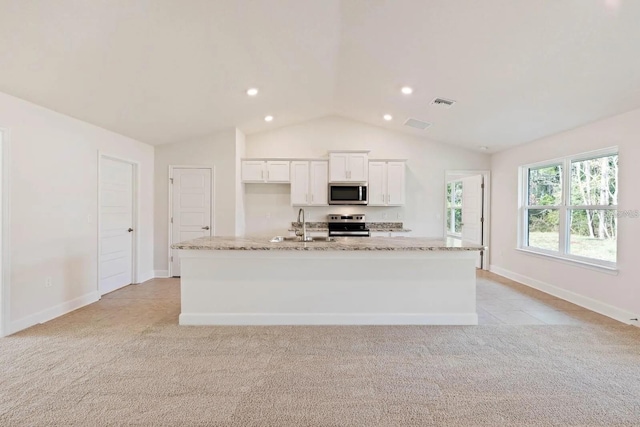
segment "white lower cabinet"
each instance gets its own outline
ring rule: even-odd
[[[324,206],[328,205],[328,161],[291,161],[291,204],[294,206]]]
[[[308,236],[313,237],[328,237],[328,231],[313,231],[309,232],[308,230],[307,234]],[[296,236],[295,232],[294,231],[290,231],[289,234],[290,237]]]
[[[371,237],[409,237],[411,233],[409,232],[397,232],[377,231],[371,231]]]
[[[401,161],[371,161],[368,168],[369,172],[368,190],[369,192],[369,206],[400,206],[405,204],[405,162]]]

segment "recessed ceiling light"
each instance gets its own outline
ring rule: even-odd
[[[406,95],[412,94],[413,90],[411,87],[405,86],[401,88],[401,92]]]
[[[256,96],[258,93],[258,89],[256,88],[249,88],[246,93],[247,93],[248,96]]]
[[[273,121],[274,117],[270,115],[266,115],[268,116],[265,116],[264,120],[267,122],[269,122]]]
[[[387,121],[390,121],[394,118],[389,114],[385,114],[383,117],[383,119]]]

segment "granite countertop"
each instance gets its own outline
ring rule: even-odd
[[[451,239],[447,240],[409,237],[380,237],[364,238],[342,237],[329,242],[309,242],[287,241],[275,243],[270,241],[271,237],[255,236],[245,237],[202,237],[172,245],[172,249],[203,250],[280,250],[289,251],[293,250],[304,251],[478,251],[484,249],[481,245],[463,244],[459,240]]]
[[[402,222],[367,222],[366,225],[371,232],[411,232],[412,230],[404,228]],[[328,222],[306,222],[307,231],[312,232],[319,232],[328,231]],[[301,223],[297,222],[292,222],[288,231],[295,231],[301,228]]]

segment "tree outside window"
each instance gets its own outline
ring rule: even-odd
[[[580,261],[596,262],[605,265],[615,265],[617,244],[618,156],[616,152],[609,151],[594,154],[573,156],[540,165],[521,168],[524,185],[521,220],[523,233],[520,239],[520,247],[543,253],[547,253]]]
[[[462,231],[462,191],[463,193],[462,181],[454,181],[447,183],[447,234],[460,235]]]

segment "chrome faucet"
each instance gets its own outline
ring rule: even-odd
[[[302,223],[302,241],[306,242],[310,240],[310,239],[307,235],[305,218],[305,214],[304,209],[300,208],[298,214],[297,222]],[[297,230],[296,235],[300,236],[299,232]]]

